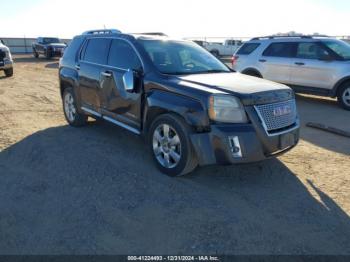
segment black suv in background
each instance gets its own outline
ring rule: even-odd
[[[48,37],[39,37],[36,42],[34,42],[32,46],[33,52],[33,54],[35,58],[39,58],[40,55],[43,55],[48,59],[56,57],[61,57],[63,54],[65,47],[66,49],[66,45],[65,43],[61,43],[60,39],[56,38]]]
[[[65,52],[59,66],[59,79],[65,117],[69,124],[76,127],[86,124],[88,116],[95,118],[102,118],[134,133],[145,137],[156,164],[162,172],[172,176],[181,175],[191,172],[197,165],[244,163],[258,161],[275,156],[292,148],[297,144],[299,137],[299,123],[293,91],[287,86],[233,72],[219,60],[193,42],[178,40],[172,40],[164,36],[152,35],[123,34],[116,30],[88,31],[82,35],[76,36]]]

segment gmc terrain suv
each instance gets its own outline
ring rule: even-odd
[[[299,36],[288,37],[274,36],[269,37],[255,38],[245,43],[236,53],[233,57],[232,62],[234,70],[250,75],[267,79],[288,85],[298,92],[333,97],[337,97],[340,105],[345,109],[350,110],[350,45],[343,41],[327,37]]]
[[[47,60],[48,59],[56,57],[61,57],[63,54],[65,47],[66,49],[66,44],[62,43],[61,43],[60,39],[56,38],[48,37],[39,37],[36,42],[34,42],[32,46],[33,50],[33,54],[35,58],[39,58],[40,53],[41,54],[45,56]]]
[[[67,122],[72,126],[78,127],[86,124],[88,116],[95,118],[102,118],[145,138],[152,153],[155,163],[162,172],[171,176],[181,175],[191,172],[197,165],[244,163],[258,161],[275,156],[292,148],[297,144],[299,137],[299,123],[293,91],[287,86],[233,72],[210,53],[193,42],[178,40],[172,40],[164,36],[129,34],[124,34],[116,30],[88,31],[81,36],[76,36],[65,52],[59,66],[59,80],[64,112]]]
[[[13,76],[13,62],[11,54],[9,49],[4,43],[1,39],[0,42],[0,71],[4,71],[6,77],[10,77]]]

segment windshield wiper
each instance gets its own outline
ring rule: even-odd
[[[176,72],[162,72],[160,73],[171,75],[185,75],[192,74],[192,72],[182,72],[178,71],[180,72],[174,71]]]
[[[197,72],[193,72],[193,74],[199,74],[214,73],[229,73],[232,71],[220,70],[216,69],[212,69],[212,70],[201,71]]]

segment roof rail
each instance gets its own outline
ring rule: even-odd
[[[144,35],[148,35],[163,36],[167,37],[169,36],[164,33],[160,32],[147,32],[145,33],[135,33],[137,34]]]
[[[97,30],[92,30],[86,31],[82,34],[85,35],[103,34],[120,34],[121,32],[120,30],[114,29],[99,29]]]
[[[329,37],[326,35],[280,35],[282,36],[276,35],[271,35],[273,36],[269,36],[257,37],[250,39],[253,40],[270,39],[285,38],[304,38],[311,39],[315,37]]]

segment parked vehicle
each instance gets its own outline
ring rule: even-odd
[[[222,56],[232,56],[238,48],[242,45],[242,41],[240,40],[224,40],[226,41],[222,44],[223,43],[214,43],[208,42],[205,46],[206,49],[211,53],[217,57]]]
[[[14,73],[13,66],[13,62],[10,50],[4,43],[1,39],[0,42],[0,71],[4,71],[6,77],[10,77],[13,76],[13,71]]]
[[[191,41],[173,40],[160,36],[113,33],[108,29],[105,34],[96,34],[92,31],[75,37],[66,50],[59,66],[59,79],[65,117],[70,125],[76,127],[85,125],[88,117],[102,118],[145,138],[156,165],[163,173],[173,176],[189,173],[199,165],[249,163],[276,156],[289,150],[297,144],[299,137],[299,121],[293,91],[287,86],[256,78],[235,73],[207,51]]]
[[[56,57],[61,57],[63,54],[65,47],[66,49],[66,45],[65,43],[61,43],[60,39],[56,38],[48,37],[39,37],[36,42],[34,42],[32,46],[33,50],[33,54],[35,58],[39,58],[40,55],[43,55],[48,59]]]
[[[345,109],[350,110],[350,45],[343,41],[327,37],[299,36],[287,37],[273,36],[271,37],[255,38],[243,45],[232,58],[232,66],[234,70],[253,76],[260,77],[288,85],[293,88],[296,92],[326,96],[337,98],[340,105]]]
[[[192,40],[192,41],[202,47],[204,47],[208,45],[208,42],[200,40]]]

